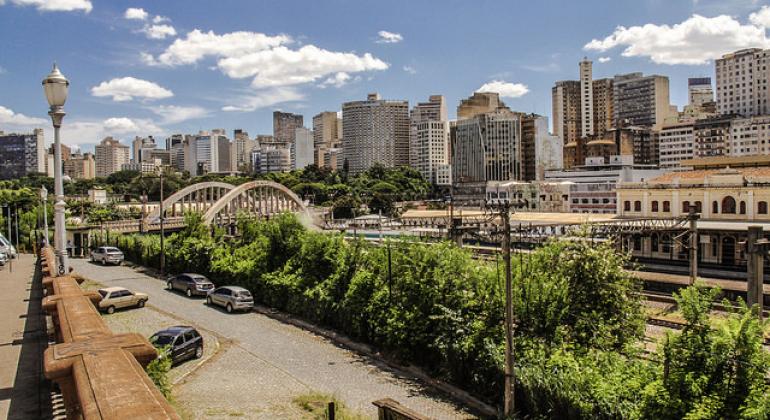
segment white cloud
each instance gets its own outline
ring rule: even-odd
[[[147,108],[161,117],[162,117],[162,124],[173,124],[185,121],[187,120],[200,118],[208,116],[210,114],[208,110],[202,107],[196,106],[161,105],[161,106]]]
[[[137,133],[150,134],[160,133],[164,131],[150,120],[142,119],[133,119],[125,117],[115,117],[104,120],[102,124],[104,132],[110,134],[116,134],[116,135]]]
[[[141,20],[143,21],[147,19],[149,15],[144,9],[140,8],[127,8],[124,14],[124,19],[135,20]]]
[[[129,101],[136,97],[150,100],[167,98],[173,96],[173,92],[152,82],[131,77],[124,77],[105,81],[91,89],[92,95],[98,97],[107,97],[111,96],[114,101],[118,102]]]
[[[368,53],[361,56],[350,53],[335,52],[322,49],[312,45],[307,45],[296,51],[283,46],[238,57],[230,57],[219,60],[218,67],[227,75],[232,78],[240,78],[253,77],[252,86],[258,88],[286,86],[313,82],[325,76],[342,72],[346,73],[376,70],[385,70],[389,65]]]
[[[90,0],[9,0],[14,4],[20,6],[33,6],[39,11],[49,12],[50,11],[85,11],[83,12],[88,13],[94,8]],[[0,6],[4,3],[0,2]]]
[[[606,63],[611,61],[611,57],[600,57],[598,60],[599,63]]]
[[[0,106],[0,130],[5,126],[12,126],[18,128],[33,127],[41,127],[50,123],[50,121],[42,118],[30,117],[23,114],[17,113],[6,107]]]
[[[414,67],[410,66],[403,66],[403,70],[408,73],[413,74],[417,74],[418,72]]]
[[[483,84],[476,92],[494,92],[503,97],[517,98],[523,96],[530,91],[526,85],[519,83],[512,83],[496,80]]]
[[[222,107],[222,111],[233,112],[248,112],[282,103],[299,101],[304,99],[304,95],[293,88],[278,88],[274,89],[268,89],[257,92],[253,95],[238,97],[235,104]]]
[[[731,16],[724,15],[708,18],[696,14],[682,22],[671,26],[667,25],[646,24],[642,26],[625,27],[620,26],[610,35],[602,39],[594,39],[585,45],[583,49],[603,52],[619,46],[626,46],[621,55],[625,57],[648,57],[657,64],[676,64],[699,65],[706,64],[711,60],[731,51],[752,47],[770,48],[770,41],[766,36],[764,28],[750,24],[743,24]],[[753,15],[753,21],[761,22],[768,13],[764,9]]]
[[[764,6],[758,11],[750,14],[749,21],[753,24],[765,28],[770,28],[770,6]]]
[[[339,72],[334,75],[328,78],[321,83],[318,87],[324,88],[329,86],[333,86],[338,88],[343,86],[350,81],[351,77],[348,73],[343,72]]]
[[[213,31],[205,32],[195,29],[187,34],[185,38],[176,39],[157,59],[148,54],[144,54],[146,63],[153,63],[157,65],[172,66],[187,64],[193,64],[207,56],[222,57],[235,57],[272,48],[292,41],[290,37],[285,35],[269,36],[261,33],[247,32],[243,31],[217,35]]]
[[[155,24],[159,24],[164,22],[168,22],[171,20],[167,17],[166,17],[158,15],[153,18],[152,21]]]
[[[177,33],[174,27],[166,24],[155,24],[151,25],[145,25],[141,31],[150,39],[164,39],[170,36],[176,36]]]
[[[378,32],[379,39],[375,42],[380,43],[398,43],[403,41],[403,37],[400,33],[395,33],[383,30]]]

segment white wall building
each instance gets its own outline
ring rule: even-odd
[[[95,155],[96,177],[106,177],[113,173],[121,170],[122,165],[130,162],[130,156],[129,147],[122,144],[117,140],[111,137],[107,137],[95,146]]]
[[[408,102],[403,100],[382,100],[378,94],[372,93],[367,96],[367,100],[344,103],[342,108],[343,130],[343,147],[344,159],[347,160],[350,173],[355,174],[365,171],[377,163],[390,167],[409,165],[409,115]]]
[[[750,116],[770,114],[770,105],[768,101],[770,94],[768,63],[770,50],[765,50],[757,48],[750,48],[723,55],[720,59],[715,60],[717,111],[720,115],[737,114],[744,116]]]
[[[291,150],[292,169],[302,169],[314,163],[314,140],[312,131],[303,127],[295,128],[295,138]]]
[[[726,146],[725,155],[730,156],[765,155],[770,153],[770,115],[741,118],[737,118],[732,120],[729,131],[729,137]]]
[[[695,145],[694,124],[691,122],[689,123],[673,124],[662,127],[659,134],[659,161],[661,169],[679,169],[681,160],[691,159],[694,157]]]
[[[585,58],[579,63],[580,71],[580,86],[581,94],[580,99],[581,107],[582,129],[583,138],[594,134],[593,98],[592,62]]]

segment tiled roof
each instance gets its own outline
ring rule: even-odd
[[[741,175],[749,182],[770,182],[770,167],[756,167],[754,168],[733,168],[721,169],[697,170],[678,172],[669,172],[650,180],[649,183],[661,184],[674,183],[678,178],[681,182],[690,183],[700,183],[704,182],[707,176],[718,175]]]

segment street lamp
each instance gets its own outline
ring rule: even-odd
[[[63,107],[67,98],[69,82],[59,70],[55,62],[52,71],[42,82],[45,94],[50,107],[49,116],[51,117],[54,128],[54,170],[55,192],[55,244],[56,252],[59,256],[59,275],[68,274],[69,268],[66,246],[65,208],[62,173],[62,162],[60,136],[60,128],[65,114]]]

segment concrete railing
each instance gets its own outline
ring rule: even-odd
[[[428,417],[420,414],[408,408],[403,406],[395,400],[387,398],[372,402],[378,409],[378,420],[432,420]]]
[[[102,298],[98,293],[81,289],[78,279],[71,276],[54,277],[56,264],[53,248],[47,247],[41,250],[41,267],[43,275],[43,284],[47,295],[43,301],[43,307],[52,317],[57,343],[46,349],[44,356],[44,371],[47,378],[57,383],[61,390],[68,419],[120,419],[131,418],[154,419],[179,419],[179,417],[145,372],[144,367],[157,357],[157,352],[145,337],[135,333],[113,334],[103,320],[95,305]]]

